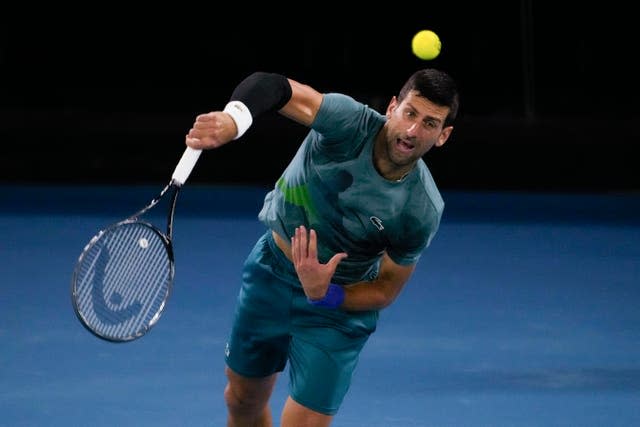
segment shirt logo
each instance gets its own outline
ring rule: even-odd
[[[384,227],[381,220],[377,217],[375,216],[371,216],[370,219],[371,223],[380,231],[384,230]]]

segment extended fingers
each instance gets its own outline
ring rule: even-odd
[[[298,251],[300,258],[305,258],[308,256],[307,245],[308,245],[307,240],[307,235],[306,228],[302,225],[297,227],[295,231],[295,237]]]
[[[299,263],[305,259],[310,255],[308,248],[309,244],[307,238],[307,232],[305,226],[301,225],[295,229],[294,234],[291,239],[292,257],[295,265]]]
[[[314,229],[311,229],[309,235],[309,240],[307,248],[308,250],[308,257],[313,259],[317,259],[317,237],[316,233]]]

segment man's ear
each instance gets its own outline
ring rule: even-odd
[[[453,126],[448,126],[444,128],[443,128],[442,132],[441,132],[435,145],[436,147],[440,147],[444,145],[449,138],[450,135],[453,130]]]
[[[398,105],[398,101],[396,96],[393,96],[390,101],[387,107],[386,113],[386,117],[389,118],[391,118],[390,117],[395,109],[396,109]]]

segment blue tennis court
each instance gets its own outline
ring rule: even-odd
[[[640,426],[640,194],[553,194],[444,191],[446,206],[442,227],[405,290],[394,305],[382,312],[379,326],[362,355],[350,392],[334,422],[335,427],[493,426]],[[138,210],[161,189],[153,186],[0,186],[0,267],[3,275],[0,296],[0,426],[225,426],[223,351],[238,287],[242,261],[263,229],[256,217],[267,188],[250,187],[186,186],[177,203],[174,236],[176,283],[163,317],[149,334],[134,342],[117,344],[101,341],[83,328],[73,313],[69,292],[72,269],[84,245],[97,230]],[[271,403],[276,420],[287,393],[286,374],[281,376]]]

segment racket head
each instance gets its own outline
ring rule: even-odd
[[[110,226],[96,234],[84,248],[77,262],[72,276],[71,293],[74,310],[81,323],[92,333],[100,338],[114,342],[126,342],[142,337],[156,324],[162,314],[171,293],[175,271],[171,239],[151,224],[137,219],[129,219]]]

